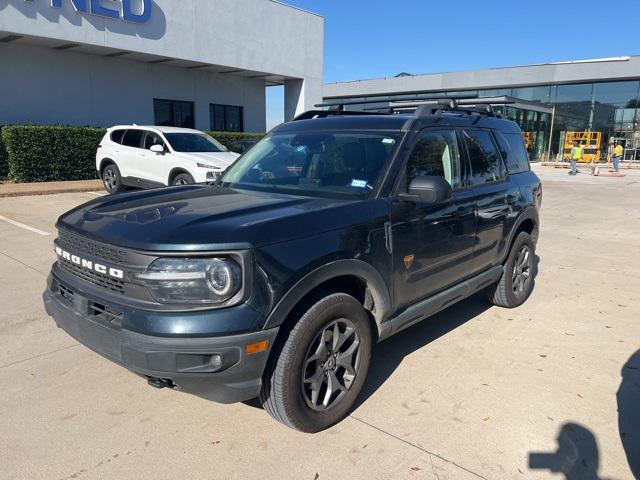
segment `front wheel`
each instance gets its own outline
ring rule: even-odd
[[[529,297],[532,292],[534,284],[535,264],[534,265],[535,251],[535,246],[531,237],[527,232],[521,232],[516,238],[513,244],[507,260],[504,266],[502,276],[498,283],[488,289],[488,295],[490,302],[495,305],[507,308],[514,308],[521,305]]]
[[[260,399],[265,410],[277,420],[294,429],[311,433],[323,430],[342,420],[349,412],[362,388],[369,368],[372,344],[371,326],[366,311],[356,299],[344,293],[335,293],[324,297],[307,310],[289,333],[280,353],[266,372]]]
[[[173,178],[172,185],[175,186],[186,185],[195,183],[193,177],[187,173],[180,173]]]

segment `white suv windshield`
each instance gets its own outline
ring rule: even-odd
[[[230,168],[222,179],[223,184],[234,187],[315,196],[351,196],[366,197],[379,181],[381,173],[399,139],[399,135],[379,132],[306,132],[302,133],[276,133],[267,137],[258,143]]]
[[[205,134],[183,133],[165,133],[166,138],[175,152],[223,152],[227,151],[224,146],[211,137]]]

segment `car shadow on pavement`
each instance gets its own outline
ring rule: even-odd
[[[529,454],[529,468],[537,470],[548,470],[553,473],[562,473],[566,480],[602,480],[598,473],[600,458],[598,446],[594,433],[586,427],[577,423],[570,422],[562,425],[557,437],[557,448],[555,452],[533,452]],[[618,429],[629,467],[634,478],[640,479],[640,349],[629,358],[621,370],[622,380],[617,393],[618,417]]]
[[[434,315],[374,346],[368,376],[362,391],[353,407],[352,412],[365,402],[394,372],[401,363],[404,357],[425,346],[481,314],[492,306],[486,297],[484,292],[480,292]],[[532,281],[533,285],[532,295],[535,290],[535,282],[540,263],[540,257],[535,254],[532,265],[533,269]]]
[[[402,362],[405,357],[418,349],[422,348],[479,315],[491,307],[483,293],[479,293],[436,314],[374,346],[372,353],[371,362],[366,381],[352,411],[356,409],[370,397],[394,372]]]

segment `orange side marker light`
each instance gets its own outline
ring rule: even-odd
[[[261,352],[266,350],[268,346],[269,343],[267,339],[247,344],[245,350],[247,355],[249,355]]]

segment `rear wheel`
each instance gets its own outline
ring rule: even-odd
[[[278,356],[269,367],[266,373],[260,399],[265,410],[277,420],[294,429],[306,432],[319,432],[342,420],[349,412],[362,388],[368,371],[372,345],[371,326],[366,312],[356,299],[344,293],[334,293],[323,298],[308,309],[290,332]]]
[[[490,301],[495,305],[508,308],[514,308],[522,304],[530,295],[533,289],[534,275],[534,268],[535,246],[531,237],[527,232],[520,232],[516,238],[513,244],[506,263],[505,263],[502,276],[498,283],[488,289],[488,296]]]
[[[187,173],[180,173],[173,178],[172,183],[173,186],[192,184],[195,183],[195,182],[192,176]]]
[[[124,186],[123,186],[120,172],[118,168],[115,164],[109,164],[103,169],[102,176],[103,184],[106,191],[110,194],[118,193],[119,192],[124,191]]]

